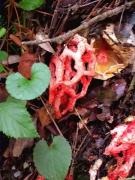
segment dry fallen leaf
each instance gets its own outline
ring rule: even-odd
[[[135,57],[135,47],[133,46],[131,46],[135,44],[135,36],[130,36],[128,40],[127,41],[127,45],[120,43],[115,34],[114,29],[115,25],[113,24],[109,24],[103,32],[103,37],[104,39],[111,48],[116,55],[120,58],[125,66],[126,66],[130,63],[132,63]]]
[[[35,61],[36,63],[36,56],[33,54],[31,54],[27,52],[25,52],[20,58],[19,64],[18,67],[18,72],[22,74],[25,78],[30,79],[31,77],[31,68],[34,63]]]
[[[125,65],[121,59],[117,56],[106,42],[104,39],[100,38],[101,39],[96,39],[93,45],[95,49],[96,58],[97,60],[95,66],[95,70],[96,76],[95,74],[94,78],[104,80],[106,80],[114,76],[114,74],[119,73],[124,67],[125,69]]]
[[[22,41],[21,41],[20,37],[17,36],[13,34],[10,34],[9,36],[10,40],[12,40],[17,46],[21,47],[26,51],[28,51],[28,47],[26,45],[22,45]]]
[[[40,47],[46,51],[47,51],[54,54],[55,51],[54,50],[49,42],[47,42],[45,43],[39,44]],[[44,40],[48,38],[48,36],[46,35],[41,31],[37,33],[36,36],[36,40]]]
[[[54,114],[53,110],[48,103],[47,105],[46,103],[46,107],[45,109],[45,107],[40,108],[37,112],[38,114],[39,120],[42,126],[43,127],[48,126],[52,121],[46,109],[46,108],[48,109],[48,110],[51,114],[53,118]]]
[[[29,148],[33,146],[34,142],[34,139],[17,139],[14,144],[12,153],[13,157],[19,157],[22,153],[25,148]]]
[[[3,66],[4,65],[9,65],[7,64],[11,65],[9,64],[14,64],[19,62],[20,56],[18,55],[9,55],[7,60],[6,58],[4,61],[2,61]]]

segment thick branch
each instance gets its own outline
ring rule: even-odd
[[[135,4],[135,1],[131,1],[133,2],[130,2],[115,8],[111,10],[109,10],[99,15],[98,15],[86,22],[83,22],[81,25],[74,29],[69,31],[66,33],[53,38],[50,38],[42,40],[38,40],[26,41],[22,42],[22,44],[31,45],[36,45],[41,44],[47,42],[55,42],[59,44],[60,44],[67,40],[71,37],[75,35],[77,33],[83,30],[88,28],[89,26],[106,19],[106,18],[111,17],[120,13],[121,11],[122,13],[123,8],[128,9],[133,5]]]

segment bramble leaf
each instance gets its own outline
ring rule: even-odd
[[[32,1],[28,0],[21,0],[19,3],[19,5],[23,10],[30,11],[40,7],[44,2],[44,0],[36,0]]]
[[[14,73],[8,76],[6,82],[6,88],[10,95],[15,98],[17,99],[24,100],[31,100],[36,98],[42,94],[45,91],[49,84],[50,78],[50,73],[49,69],[45,64],[41,63],[34,63],[32,67],[31,74],[31,79],[29,80],[24,77],[19,73]]]
[[[26,104],[26,102],[24,101],[17,100],[13,98],[9,97],[7,100],[7,101],[0,103],[0,130],[8,136],[16,138],[27,138],[38,137],[38,135],[35,128],[29,113],[28,112],[25,106]]]
[[[54,137],[53,142],[49,147],[46,142],[47,141],[42,140],[37,143],[34,149],[34,151],[33,156],[35,165],[37,169],[41,175],[46,177],[46,179],[51,180],[64,180],[65,177],[68,171],[69,166],[71,162],[72,152],[71,153],[71,148],[69,144],[64,137],[59,136],[55,136],[57,137]]]

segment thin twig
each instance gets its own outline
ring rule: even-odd
[[[61,2],[61,0],[58,0],[53,14],[51,21],[49,32],[49,37],[51,35],[52,31],[53,30],[54,30],[56,25],[58,13],[58,8]]]
[[[107,18],[111,17],[118,14],[123,11],[123,8],[129,9],[131,6],[135,4],[135,1],[131,1],[133,2],[130,2],[115,8],[111,10],[109,10],[99,15],[98,15],[86,22],[83,22],[81,25],[74,29],[67,32],[67,33],[57,36],[53,38],[49,38],[44,40],[39,40],[41,41],[37,40],[27,41],[22,42],[22,44],[31,45],[36,45],[41,44],[47,42],[55,42],[59,44],[60,44],[67,40],[71,37],[75,35],[77,33],[88,28],[89,26],[106,19]]]
[[[16,2],[13,3],[13,4],[16,15],[17,21],[18,21],[20,34],[21,34],[21,29],[20,25],[21,25],[18,12],[16,6]]]
[[[35,10],[35,11],[44,15],[51,16],[52,18],[53,14],[42,11],[38,10]]]
[[[83,4],[79,6],[80,8],[88,6],[93,4],[99,1],[100,0],[95,0],[95,1],[84,4]]]
[[[95,6],[87,17],[86,20],[87,21],[89,19],[91,19],[91,16],[93,13],[98,7],[102,1],[103,0],[99,0]]]
[[[74,160],[77,156],[79,152],[85,141],[88,136],[88,132],[83,139],[81,143],[75,153],[74,158]]]
[[[77,109],[75,107],[75,111],[77,115],[84,127],[87,131],[91,138],[92,135],[90,131],[84,122]]]
[[[74,169],[75,160],[80,150],[86,139],[88,135],[88,132],[87,134],[83,139],[81,143],[77,149],[76,151],[77,141],[78,140],[76,140],[75,144],[76,142],[74,150],[73,151],[73,156],[72,161],[70,167],[70,173],[68,174],[72,174]]]
[[[63,135],[57,124],[52,116],[50,112],[46,106],[46,105],[42,97],[40,95],[40,99],[46,110],[46,111],[48,114],[50,118],[54,124],[54,125],[61,136],[63,136]]]
[[[118,32],[120,32],[121,25],[123,17],[126,7],[126,2],[127,4],[126,0],[125,1],[125,5],[122,11],[120,18],[120,20],[118,28]]]

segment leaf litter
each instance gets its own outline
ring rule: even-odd
[[[77,1],[71,0],[70,3],[65,0],[61,2],[47,2],[37,10],[22,15],[16,6],[10,15],[8,10],[8,21],[14,23],[17,33],[9,27],[9,42],[4,41],[4,51],[8,46],[9,52],[8,60],[11,55],[17,56],[14,61],[6,62],[5,66],[8,73],[19,71],[26,79],[31,79],[31,69],[36,60],[45,63],[50,66],[52,72],[50,88],[42,95],[43,101],[38,98],[27,103],[27,108],[35,121],[36,127],[39,132],[49,144],[53,135],[59,135],[56,124],[53,123],[53,120],[57,120],[58,127],[62,133],[70,142],[73,152],[72,162],[66,179],[106,179],[111,177],[110,173],[115,173],[114,179],[124,178],[133,176],[135,171],[134,160],[133,158],[127,173],[121,170],[130,159],[127,160],[128,150],[132,150],[134,155],[134,142],[126,144],[126,149],[121,149],[116,154],[106,149],[112,145],[114,136],[113,132],[118,128],[130,126],[130,122],[126,123],[123,121],[131,115],[135,116],[135,104],[134,85],[129,90],[134,74],[134,23],[134,13],[129,21],[130,15],[134,11],[134,7],[124,11],[123,18],[121,13],[105,20],[94,24],[89,29],[79,32],[79,36],[83,38],[87,41],[87,46],[80,59],[76,59],[79,41],[74,38],[78,35],[72,35],[69,40],[63,40],[63,44],[59,45],[53,41],[54,43],[47,42],[37,46],[21,45],[22,41],[28,41],[39,40],[36,36],[38,32],[45,32],[45,36],[41,40],[45,40],[47,34],[47,38],[54,38],[59,35],[63,35],[70,30],[74,29],[81,24],[81,22],[86,21],[109,9],[113,10],[117,7],[124,5],[125,1],[110,1],[106,2],[102,1],[81,1],[78,5]],[[32,143],[29,147],[29,140],[16,140],[14,144],[8,142],[8,137],[2,134],[0,136],[0,146],[2,150],[0,155],[1,163],[1,169],[0,174],[3,179],[42,179],[33,164],[32,155],[33,148],[32,144],[36,142],[32,138]],[[1,88],[0,101],[4,102],[8,95],[4,87],[5,77],[1,76]],[[85,60],[90,56],[88,49],[89,44],[94,54],[94,63],[89,68],[89,62]],[[90,68],[94,69],[94,73],[85,74],[81,65],[77,70],[76,65],[77,60],[83,64],[86,71]],[[4,153],[9,146],[12,146],[9,155],[4,157]],[[118,32],[117,30],[119,24],[127,30]],[[123,136],[120,135],[121,142],[117,141],[117,145],[121,144],[123,148]],[[126,33],[124,41],[121,37],[120,33]],[[48,104],[48,98],[51,105],[45,107],[43,103]],[[57,67],[62,67],[60,63],[63,63],[63,68],[58,70]],[[115,147],[110,149],[116,151],[118,149]],[[47,52],[42,54],[42,48]],[[127,129],[124,134],[129,135]],[[119,22],[120,17],[122,17],[122,22]],[[16,17],[11,14],[16,13]],[[123,153],[123,158],[119,153]],[[120,175],[121,171],[125,175]],[[11,3],[8,7],[11,8]],[[68,50],[67,54],[64,52]],[[60,70],[62,70],[62,77]],[[20,15],[18,20],[18,14]],[[127,28],[128,26],[133,28]]]

